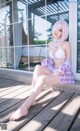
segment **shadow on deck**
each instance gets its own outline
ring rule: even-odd
[[[30,90],[31,86],[30,84],[23,83],[25,82],[15,81],[13,78],[12,80],[5,78],[0,78],[0,124],[0,130],[4,129],[2,128],[7,128],[8,131],[44,131],[55,131],[53,130],[62,131],[80,131],[80,86],[79,84],[75,85],[63,86],[56,87],[59,89],[49,88],[45,89],[41,92],[37,98],[37,105],[31,107],[28,115],[24,117],[17,121],[9,121],[9,118],[12,113],[21,105],[30,94]]]

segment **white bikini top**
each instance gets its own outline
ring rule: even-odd
[[[59,45],[59,49],[54,53],[56,54],[52,54],[50,50],[49,54],[52,59],[53,58],[58,58],[62,59],[66,58],[64,50],[62,48],[60,42]]]

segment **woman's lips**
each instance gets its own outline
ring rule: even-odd
[[[57,37],[57,34],[53,34],[56,35]]]

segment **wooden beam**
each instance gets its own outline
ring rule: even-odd
[[[31,8],[35,9],[39,8],[43,6],[45,6],[45,1],[43,0],[36,2],[27,6],[31,9],[33,9]],[[59,1],[57,0],[47,0],[47,5],[54,4],[55,3]]]
[[[64,11],[53,13],[49,15],[47,15],[47,20],[53,24],[54,24],[54,22],[52,18],[49,18],[54,15],[55,17],[56,13],[58,15],[68,13],[70,12],[66,10],[67,11]],[[32,8],[31,12],[38,16],[43,16],[41,18],[45,19],[45,15],[44,15],[40,12],[33,9]]]

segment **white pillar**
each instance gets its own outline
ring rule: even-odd
[[[79,77],[78,78],[76,73],[77,67],[77,0],[69,0],[69,41],[71,44],[71,52],[72,66],[73,73],[75,77],[75,79],[78,79]]]

